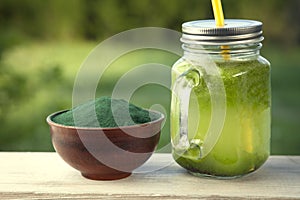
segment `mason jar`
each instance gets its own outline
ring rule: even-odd
[[[226,19],[224,27],[215,27],[215,20],[203,20],[187,22],[182,25],[182,47],[184,51],[183,57],[178,60],[172,68],[172,79],[171,128],[172,154],[177,163],[195,176],[210,176],[222,178],[230,178],[242,176],[258,169],[267,159],[270,153],[271,94],[270,79],[270,63],[260,55],[263,39],[261,22],[250,20],[240,20]]]

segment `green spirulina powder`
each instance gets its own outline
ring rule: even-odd
[[[110,127],[127,126],[146,123],[157,119],[161,116],[156,113],[148,111],[142,108],[136,106],[124,100],[120,99],[112,99],[108,97],[102,97],[94,100],[89,101],[85,103],[73,108],[73,109],[53,117],[52,120],[57,123],[68,126],[87,127]]]

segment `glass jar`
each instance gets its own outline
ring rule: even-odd
[[[199,176],[210,176],[224,178],[238,177],[254,171],[260,167],[268,158],[270,151],[270,127],[271,119],[270,115],[271,99],[270,74],[270,63],[260,55],[261,43],[263,39],[261,22],[249,20],[233,20],[227,19],[223,28],[216,28],[214,20],[203,20],[188,22],[182,25],[183,34],[181,39],[184,52],[183,57],[176,62],[172,69],[172,84],[173,90],[171,106],[171,136],[173,156],[177,163],[193,174]]]

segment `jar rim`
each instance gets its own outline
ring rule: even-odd
[[[225,27],[217,27],[215,24],[215,20],[200,20],[187,22],[182,24],[182,32],[183,32],[181,40],[184,43],[188,43],[208,45],[232,45],[239,44],[258,43],[263,41],[262,22],[257,21],[253,20],[237,19],[225,19]]]

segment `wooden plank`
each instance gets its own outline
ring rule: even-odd
[[[228,180],[220,180],[195,177],[187,173],[173,161],[170,154],[156,154],[141,168],[133,175],[125,179],[114,181],[94,181],[83,178],[80,173],[70,167],[62,161],[56,153],[6,153],[2,152],[0,155],[0,199],[106,199],[168,199],[172,200],[181,199],[288,199],[300,199],[300,156],[272,156],[262,168],[255,173],[238,179]]]

